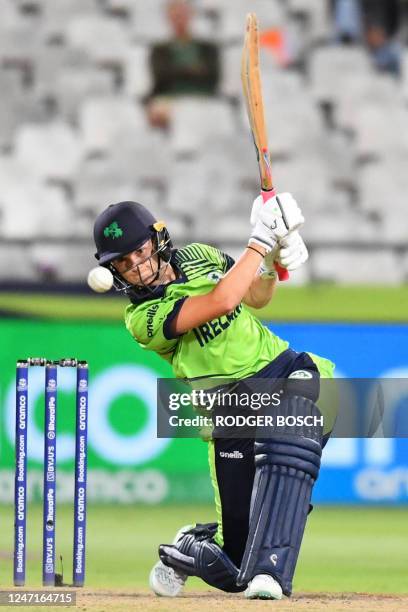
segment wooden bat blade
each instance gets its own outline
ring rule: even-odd
[[[273,184],[271,164],[268,142],[263,101],[260,65],[259,30],[257,16],[253,13],[247,14],[244,42],[241,63],[241,76],[244,100],[255,147],[259,169],[262,195],[265,202],[275,194]],[[289,276],[288,271],[275,264],[280,280],[287,280]]]
[[[252,13],[247,15],[245,36],[241,64],[241,76],[244,98],[249,122],[256,151],[259,168],[262,189],[270,192],[273,188],[271,166],[268,145],[267,133],[265,123],[261,80],[259,58],[259,30],[257,18],[255,14]]]

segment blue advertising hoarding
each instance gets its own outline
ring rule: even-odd
[[[121,325],[106,323],[79,323],[15,320],[6,319],[1,322],[2,350],[0,354],[2,377],[0,388],[0,503],[9,503],[13,500],[15,408],[15,360],[21,357],[22,345],[25,355],[47,355],[54,357],[78,353],[78,346],[82,347],[91,365],[89,442],[90,448],[89,498],[94,502],[143,503],[211,501],[213,497],[208,473],[207,444],[193,439],[156,439],[156,377],[171,376],[170,366],[151,352],[142,351]],[[323,465],[314,493],[314,501],[324,503],[408,503],[408,439],[367,439],[331,439],[324,450]],[[408,325],[320,324],[271,324],[277,334],[290,341],[291,346],[298,351],[307,350],[331,358],[337,365],[337,376],[351,378],[403,378],[407,380],[406,398],[408,393]],[[57,456],[59,474],[60,498],[69,497],[72,484],[73,440],[73,422],[70,416],[74,398],[74,381],[67,369],[60,377],[59,448]],[[43,439],[41,429],[43,379],[39,370],[30,372],[28,461],[31,472],[30,487],[31,499],[38,499],[42,484]]]
[[[314,493],[314,501],[328,503],[408,503],[408,439],[377,439],[340,439],[330,440],[324,452],[323,465]],[[302,351],[307,350],[329,358],[336,363],[336,376],[351,378],[408,378],[408,325],[372,324],[319,324],[292,323],[288,324],[270,324],[270,328],[281,337],[287,339],[295,350]]]

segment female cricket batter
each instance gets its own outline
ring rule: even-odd
[[[109,206],[96,219],[94,233],[100,272],[106,277],[107,269],[111,271],[115,288],[126,293],[130,300],[125,316],[127,328],[142,348],[154,351],[171,364],[176,377],[195,381],[212,377],[229,377],[243,381],[253,378],[262,379],[295,379],[315,382],[314,392],[287,396],[284,408],[286,414],[294,416],[317,414],[316,399],[319,376],[332,377],[333,363],[309,353],[297,353],[259,321],[245,306],[261,308],[272,299],[277,284],[276,261],[287,270],[294,270],[304,263],[308,257],[306,248],[297,230],[304,221],[300,208],[290,194],[282,193],[263,204],[260,197],[254,201],[251,217],[252,229],[247,246],[237,261],[212,246],[196,243],[174,250],[165,224],[159,221],[142,205],[132,202],[123,202]],[[247,439],[215,438],[209,444],[210,468],[215,494],[218,523],[182,527],[172,544],[159,546],[160,561],[151,569],[150,586],[157,595],[178,596],[189,574],[200,577],[210,585],[229,592],[245,591],[247,598],[278,599],[291,594],[293,576],[308,513],[312,488],[319,471],[323,437],[300,427],[292,437],[284,436],[258,440]]]

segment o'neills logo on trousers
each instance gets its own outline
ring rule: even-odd
[[[219,453],[220,457],[224,458],[233,459],[241,459],[245,456],[240,451],[236,450],[232,452],[221,452]]]

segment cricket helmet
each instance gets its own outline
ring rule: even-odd
[[[159,222],[143,205],[135,202],[126,201],[108,206],[97,218],[94,225],[94,238],[97,251],[95,256],[100,265],[105,265],[122,256],[138,248],[150,238],[157,238],[157,248],[164,256],[163,249],[169,246],[160,241],[166,238],[167,231],[163,222]]]
[[[113,261],[141,247],[148,239],[152,239],[154,247],[154,255],[158,255],[160,266],[160,260],[165,263],[169,263],[172,251],[172,243],[164,222],[157,220],[148,209],[139,203],[130,201],[125,201],[108,206],[97,218],[94,225],[94,239],[97,251],[95,255],[99,265],[107,267],[111,270],[114,277],[114,285],[117,290],[125,292],[131,297],[135,288],[124,280],[117,272],[112,264]]]

